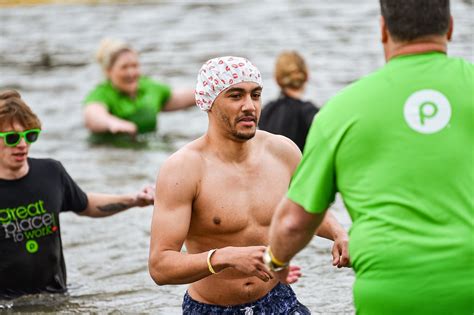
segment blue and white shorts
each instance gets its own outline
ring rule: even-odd
[[[201,303],[192,299],[187,292],[184,297],[182,307],[184,315],[229,315],[233,314],[254,315],[275,315],[279,314],[292,315],[304,315],[311,314],[308,308],[299,302],[290,286],[279,283],[266,295],[255,302],[237,305],[225,306]]]

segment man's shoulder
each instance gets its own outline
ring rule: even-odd
[[[385,73],[385,67],[376,70],[363,76],[360,78],[352,82],[348,85],[342,89],[336,95],[334,98],[340,97],[340,98],[349,96],[350,97],[361,95],[365,95],[367,90],[371,90],[375,87],[373,86],[381,83],[380,80],[384,77]]]
[[[163,165],[169,168],[183,169],[190,168],[194,168],[198,167],[201,163],[203,159],[203,152],[202,138],[199,138],[187,144],[172,154],[168,157]]]
[[[203,175],[203,159],[201,150],[197,146],[199,139],[197,139],[183,147],[168,157],[160,167],[157,178],[157,187],[171,187],[170,185],[180,186],[180,189],[186,191],[194,189]]]
[[[257,138],[261,145],[263,145],[265,150],[274,156],[284,158],[285,160],[289,158],[290,160],[297,159],[299,160],[301,153],[297,145],[290,139],[284,136],[280,135],[273,134],[262,130],[257,130]]]
[[[474,68],[474,64],[471,62],[461,57],[453,56],[447,56],[446,61],[447,59],[447,62],[455,63],[461,66],[470,68],[471,70]]]
[[[59,169],[57,168],[62,168],[62,165],[60,161],[50,158],[33,158],[29,157],[28,159],[30,167],[45,167],[54,168]]]
[[[42,176],[47,175],[46,178],[56,178],[62,174],[66,172],[66,171],[61,162],[57,160],[49,158],[34,158],[28,157],[28,163],[30,168],[30,172],[35,176]]]
[[[454,79],[457,81],[462,80],[469,81],[470,84],[472,84],[474,73],[474,64],[462,58],[458,57],[449,57],[445,59],[448,64],[447,69],[450,69]]]
[[[373,92],[379,90],[381,86],[386,84],[384,77],[384,68],[381,68],[353,82],[339,91],[332,97],[328,101],[321,109],[318,115],[324,117],[333,114],[337,115],[342,112],[349,113],[354,111],[358,111],[358,106],[365,104],[377,97],[377,93]]]

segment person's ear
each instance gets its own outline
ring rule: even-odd
[[[388,31],[387,26],[385,20],[383,16],[380,16],[380,27],[381,37],[381,41],[383,44],[387,43],[388,39]]]
[[[448,30],[447,35],[447,40],[450,41],[451,41],[452,37],[453,29],[454,26],[453,17],[451,14],[450,18]]]

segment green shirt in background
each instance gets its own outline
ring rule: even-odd
[[[353,222],[350,232],[350,256],[356,276],[354,287],[354,301],[358,314],[474,314],[474,233],[473,224],[474,204],[473,152],[474,140],[473,110],[474,102],[473,87],[474,66],[459,58],[448,58],[444,53],[432,53],[399,56],[391,60],[381,69],[346,88],[327,103],[316,117],[308,136],[302,160],[293,178],[288,194],[288,198],[302,206],[310,213],[324,212],[334,200],[336,192],[340,192]]]
[[[100,84],[88,95],[84,101],[85,105],[93,103],[100,103],[105,105],[110,113],[115,116],[136,123],[139,133],[154,131],[156,130],[156,119],[157,113],[163,109],[164,105],[169,99],[171,95],[171,90],[169,86],[157,82],[147,77],[140,77],[138,84],[138,91],[135,99],[131,98],[114,87],[110,81],[108,80]]]

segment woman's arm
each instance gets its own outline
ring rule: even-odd
[[[91,103],[86,106],[84,110],[84,114],[85,126],[91,131],[95,133],[107,132],[114,133],[122,133],[135,134],[137,131],[137,127],[134,123],[124,120],[113,115],[109,113],[104,105],[100,103]]]

